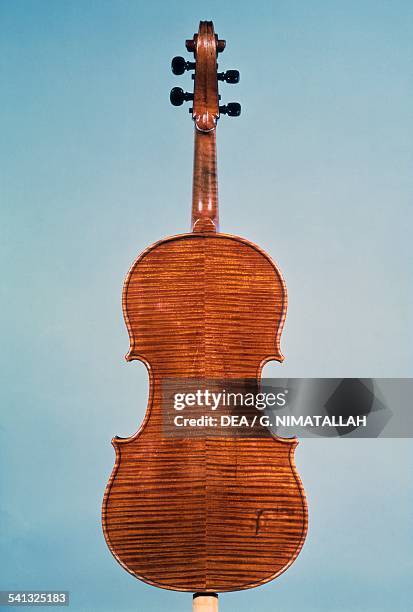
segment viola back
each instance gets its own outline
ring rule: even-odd
[[[146,250],[134,263],[125,281],[123,296],[124,315],[130,338],[129,360],[140,360],[147,366],[150,382],[150,395],[145,419],[137,433],[127,439],[115,438],[116,463],[106,490],[103,506],[103,528],[108,545],[117,560],[132,574],[150,584],[163,588],[196,592],[219,592],[250,588],[274,579],[294,561],[304,542],[307,526],[307,512],[304,492],[293,461],[297,440],[251,434],[246,437],[231,435],[172,437],[165,432],[165,381],[258,380],[263,366],[269,360],[281,361],[280,336],[286,312],[287,300],[285,284],[276,265],[260,248],[244,239],[217,232],[217,208],[204,206],[203,192],[208,193],[208,186],[195,184],[203,179],[201,171],[198,177],[194,173],[194,192],[200,206],[193,206],[193,231],[158,242]],[[209,22],[202,22],[193,48],[200,45],[200,37],[214,35],[215,54],[219,45]],[[205,134],[210,134],[210,114],[198,110],[195,118],[203,116]],[[206,163],[211,166],[215,158],[207,155]]]

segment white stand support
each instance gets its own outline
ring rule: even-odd
[[[192,612],[218,612],[218,595],[214,593],[195,593],[193,596],[193,601]]]

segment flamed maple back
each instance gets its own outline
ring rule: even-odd
[[[145,251],[132,266],[125,283],[123,297],[124,314],[130,337],[128,360],[140,360],[146,364],[150,379],[150,395],[145,419],[137,433],[126,439],[115,438],[116,463],[106,490],[103,506],[103,528],[108,545],[116,558],[130,573],[150,584],[169,589],[197,592],[220,592],[254,587],[274,578],[292,563],[300,551],[306,534],[307,516],[305,497],[294,463],[295,440],[256,436],[242,437],[227,435],[176,438],[164,432],[162,383],[167,379],[259,379],[263,365],[270,359],[282,361],[279,343],[287,302],[285,284],[277,267],[261,249],[246,240],[218,232],[218,206],[216,181],[215,126],[218,119],[216,57],[225,42],[217,40],[210,22],[201,22],[200,31],[186,46],[195,53],[196,65],[193,116],[195,123],[195,148],[192,232],[160,241]]]

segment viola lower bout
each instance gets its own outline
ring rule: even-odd
[[[167,589],[195,592],[222,592],[255,587],[276,577],[292,563],[300,551],[306,532],[306,508],[300,482],[294,466],[294,441],[217,438],[206,440],[164,440],[161,445],[154,433],[144,429],[140,435],[127,441],[116,441],[117,463],[105,498],[103,519],[107,542],[114,555],[130,573],[150,584]]]

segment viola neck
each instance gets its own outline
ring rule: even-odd
[[[197,232],[202,231],[219,232],[218,197],[217,166],[216,155],[216,128],[206,132],[201,131],[195,126],[194,158],[193,179],[192,210],[192,231]]]

